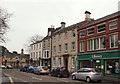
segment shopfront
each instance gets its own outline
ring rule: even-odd
[[[104,76],[119,77],[120,77],[120,50],[116,50],[112,51],[108,51],[100,52],[90,53],[78,54],[78,70],[80,68],[87,67],[91,67],[95,68],[100,71],[101,71]]]

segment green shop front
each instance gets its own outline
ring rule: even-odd
[[[120,50],[113,50],[115,51],[110,51],[98,52],[90,53],[78,54],[78,69],[85,67],[91,67],[95,68],[100,71],[101,71],[104,76],[119,77],[120,77]]]

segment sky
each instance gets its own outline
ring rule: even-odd
[[[47,34],[47,29],[53,25],[55,26],[55,28],[62,26],[60,24],[61,22],[65,22],[67,27],[68,26],[77,23],[81,21],[85,20],[85,16],[84,12],[86,11],[90,11],[91,13],[91,18],[97,19],[113,13],[118,11],[118,3],[120,0],[0,0],[0,8],[7,10],[8,13],[12,14],[9,23],[10,28],[6,35],[5,35],[7,39],[6,42],[7,43],[0,43],[0,45],[2,45],[6,47],[10,52],[14,51],[20,52],[22,48],[25,49],[24,43],[25,44],[26,44],[30,37],[35,35],[36,34],[40,35],[45,37]],[[26,50],[25,53],[28,53]]]

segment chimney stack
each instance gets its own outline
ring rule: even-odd
[[[61,22],[61,28],[65,28],[65,24],[67,24],[65,22]]]
[[[90,15],[92,14],[88,11],[85,11],[85,20],[91,20]]]

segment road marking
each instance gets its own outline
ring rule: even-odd
[[[11,76],[5,73],[3,74],[6,75],[10,81],[10,84],[14,84],[14,83],[13,79],[10,77]]]
[[[11,84],[14,84],[13,79],[10,77],[8,77],[10,81]]]
[[[32,77],[32,79],[41,80],[43,79],[35,78],[37,77]]]
[[[13,77],[5,73],[4,73],[9,79],[11,83],[11,84],[15,84],[14,83],[12,79],[16,79],[24,82],[29,82],[18,78]]]

